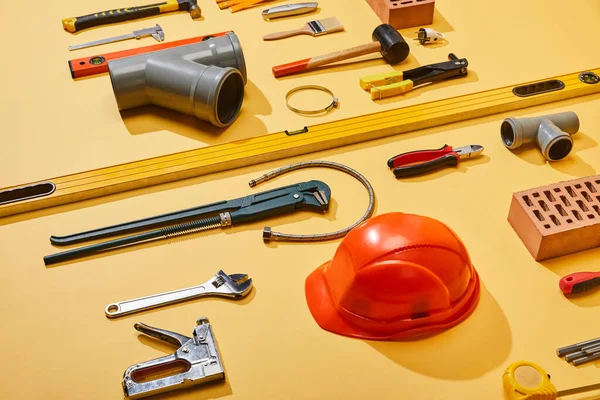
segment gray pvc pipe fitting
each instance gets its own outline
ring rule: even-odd
[[[571,152],[573,145],[572,135],[578,132],[579,128],[579,120],[577,116],[574,112],[565,112],[534,118],[508,118],[504,120],[501,126],[501,137],[506,147],[510,149],[515,149],[526,143],[535,143],[540,149],[546,159],[550,161],[555,161],[563,159]]]
[[[239,113],[244,95],[244,86],[247,80],[245,63],[240,43],[236,35],[232,31],[225,36],[213,38],[206,41],[126,58],[110,61],[108,65],[114,93],[120,111],[150,104],[153,104],[195,116],[200,119],[208,121],[218,127],[224,127],[233,123]]]

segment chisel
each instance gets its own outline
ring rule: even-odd
[[[164,32],[158,23],[155,27],[134,31],[129,34],[89,42],[77,45],[71,46],[69,48],[70,51],[86,48],[92,47],[100,45],[128,40],[133,39],[140,39],[144,37],[151,36],[158,41],[161,42],[164,40]]]

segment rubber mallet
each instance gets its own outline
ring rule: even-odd
[[[327,65],[332,63],[357,57],[368,54],[379,52],[387,62],[393,65],[403,61],[409,56],[409,47],[398,31],[388,24],[381,24],[373,32],[372,37],[375,42],[347,49],[286,64],[273,67],[272,71],[275,77],[280,77],[296,73],[312,70],[320,66]]]

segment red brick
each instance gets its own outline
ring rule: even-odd
[[[535,259],[539,261],[561,256],[600,246],[600,175],[572,180],[515,193],[513,195],[509,213],[508,220],[511,225]]]
[[[398,29],[413,27],[417,27],[425,25],[430,25],[433,21],[434,10],[435,4],[435,0],[401,0],[397,1],[385,0],[367,0],[367,2],[379,17],[383,23],[387,23]]]

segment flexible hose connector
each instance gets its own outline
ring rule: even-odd
[[[343,237],[354,228],[372,216],[375,205],[375,196],[374,191],[369,181],[361,174],[355,170],[342,164],[326,161],[309,161],[289,165],[269,172],[260,177],[249,182],[249,186],[254,187],[262,183],[270,180],[276,177],[299,169],[310,168],[329,168],[341,171],[352,176],[360,182],[367,189],[369,197],[369,203],[367,209],[362,217],[355,223],[343,229],[334,232],[319,234],[305,235],[289,234],[271,231],[271,227],[265,227],[263,231],[263,238],[266,242],[271,241],[308,242],[331,240]]]

